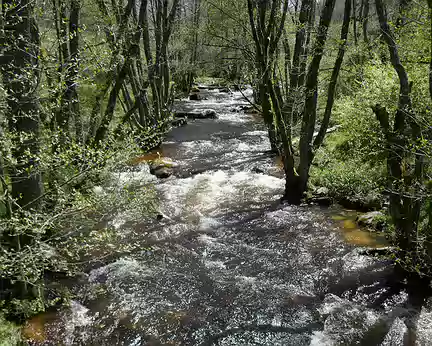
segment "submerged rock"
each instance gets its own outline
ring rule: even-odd
[[[382,212],[376,211],[372,211],[374,212],[369,212],[358,216],[356,220],[356,221],[358,225],[380,231],[382,231],[385,226],[385,216]]]

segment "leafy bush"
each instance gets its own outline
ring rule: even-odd
[[[0,346],[8,346],[19,345],[21,340],[19,327],[12,323],[7,321],[6,320],[3,315],[0,314]]]
[[[353,160],[341,161],[333,160],[327,163],[325,167],[314,167],[311,171],[311,185],[315,186],[326,187],[329,191],[329,195],[338,199],[351,197],[355,199],[367,201],[375,200],[381,196],[385,182],[384,167],[372,167],[367,164]]]

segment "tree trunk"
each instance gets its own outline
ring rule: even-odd
[[[299,93],[299,87],[301,86],[299,80],[301,72],[301,55],[304,49],[305,44],[306,40],[306,29],[309,16],[308,15],[308,10],[312,5],[313,0],[302,0],[299,16],[299,22],[297,26],[296,39],[294,48],[292,64],[290,78],[290,83],[289,92],[287,95],[287,99],[285,107],[285,111],[286,117],[292,118],[293,125],[297,123],[300,112],[293,112],[294,108],[294,102],[296,97]]]
[[[318,77],[319,69],[324,51],[325,44],[327,39],[327,34],[330,24],[335,4],[335,0],[326,0],[322,11],[316,39],[314,46],[314,53],[308,71],[305,87],[305,102],[299,147],[300,157],[300,162],[298,171],[302,193],[306,192],[310,168],[313,158],[313,134],[315,129],[318,95]],[[287,195],[291,191],[286,191]]]
[[[363,21],[362,25],[363,37],[364,41],[368,46],[369,42],[368,33],[369,9],[370,3],[369,5],[369,0],[364,0],[363,15]]]
[[[201,0],[194,0],[193,13],[193,39],[191,59],[190,63],[191,65],[191,70],[188,74],[188,79],[187,77],[188,85],[189,90],[192,86],[194,79],[194,73],[193,69],[197,61],[198,47],[199,24],[200,20],[200,4]]]
[[[282,10],[280,8],[280,1],[276,0],[271,0],[271,6],[266,2],[262,2],[256,3],[251,0],[248,0],[248,12],[250,25],[255,46],[255,61],[257,72],[258,95],[262,111],[263,119],[267,127],[272,151],[278,153],[279,151],[279,135],[275,126],[275,118],[282,116],[275,113],[280,112],[280,107],[276,106],[276,97],[272,79],[274,63],[275,53],[284,30],[286,15],[288,8],[288,0],[284,1]],[[280,19],[276,15],[278,11],[282,11]],[[270,13],[266,22],[267,12],[270,7]]]
[[[7,95],[6,99],[8,108],[7,118],[9,123],[9,130],[13,136],[12,153],[17,162],[11,173],[12,196],[20,207],[27,209],[32,208],[37,209],[41,207],[40,197],[43,192],[42,178],[39,169],[39,150],[40,122],[39,118],[40,108],[37,90],[40,76],[39,67],[39,58],[40,43],[38,27],[34,17],[34,2],[30,0],[3,0],[3,13],[5,34],[3,39],[4,59],[1,68],[3,80]]]
[[[378,105],[374,107],[374,111],[380,123],[387,142],[387,164],[390,183],[390,203],[389,210],[395,227],[397,244],[402,251],[401,256],[410,259],[415,267],[418,263],[417,240],[417,232],[422,202],[422,194],[420,190],[424,179],[424,154],[420,152],[412,153],[409,136],[414,144],[422,138],[420,127],[417,123],[412,107],[410,94],[411,88],[407,73],[400,60],[396,41],[388,23],[386,12],[382,0],[376,0],[376,9],[382,33],[389,50],[391,63],[398,76],[400,87],[398,105],[394,121],[393,129],[390,129],[390,117],[385,108]],[[414,165],[413,169],[403,168],[408,165]]]
[[[354,43],[357,47],[358,40],[357,23],[357,2],[356,0],[352,0],[353,16],[352,15],[353,23],[353,29]],[[345,7],[346,9],[346,6]]]
[[[429,74],[429,91],[431,99],[432,101],[432,47],[431,50],[430,55]],[[430,21],[430,27],[431,35],[430,39],[432,43],[432,0],[428,0],[429,11]]]
[[[4,216],[9,219],[12,215],[12,206],[9,191],[9,187],[6,181],[5,163],[4,158],[6,154],[4,138],[2,124],[0,124],[0,146],[1,144],[0,153],[0,180],[1,192],[3,196],[4,200],[5,214]]]
[[[70,41],[69,39],[70,55],[68,61],[66,84],[66,98],[70,115],[75,121],[75,133],[77,142],[81,143],[83,140],[83,136],[82,121],[79,109],[79,98],[77,88],[79,69],[79,25],[81,5],[80,0],[71,0],[70,7],[69,32]]]
[[[335,97],[336,88],[339,75],[343,61],[346,49],[349,30],[350,18],[351,4],[350,0],[345,0],[345,5],[343,22],[341,32],[341,42],[338,53],[332,73],[331,79],[328,88],[328,92],[326,108],[324,114],[321,126],[317,136],[315,138],[313,147],[314,153],[319,149],[322,144],[328,129],[329,124]]]

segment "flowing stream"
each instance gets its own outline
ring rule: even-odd
[[[161,153],[180,164],[175,176],[160,181],[149,175],[147,163],[142,163],[131,172],[124,172],[125,177],[146,181],[155,181],[163,219],[151,226],[128,224],[124,216],[119,216],[116,225],[119,231],[126,232],[132,227],[140,241],[149,245],[141,250],[93,270],[75,288],[77,295],[70,308],[60,313],[56,321],[47,326],[46,345],[327,345],[432,345],[432,302],[417,306],[411,302],[406,291],[392,289],[390,264],[362,254],[362,246],[379,247],[382,240],[354,227],[341,228],[341,221],[331,215],[344,212],[309,206],[291,206],[279,204],[284,186],[283,175],[275,157],[269,153],[269,143],[262,123],[256,116],[244,113],[238,106],[247,105],[239,92],[224,95],[216,90],[204,92],[209,99],[202,101],[181,101],[177,106],[183,109],[215,109],[220,118],[190,121],[188,125],[174,129],[163,144]]]

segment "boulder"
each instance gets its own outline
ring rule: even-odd
[[[333,200],[331,197],[327,196],[316,196],[311,199],[312,203],[322,206],[323,206],[327,207],[332,205],[333,204]]]
[[[195,110],[188,112],[182,112],[180,111],[175,113],[174,116],[177,118],[199,119],[217,119],[218,115],[216,111],[212,109],[207,109],[205,110]]]
[[[242,108],[240,107],[233,107],[228,110],[231,112],[236,113],[240,113],[242,110]]]
[[[177,119],[173,119],[171,122],[171,125],[174,127],[179,127],[187,125],[187,122],[186,117],[178,117]]]
[[[200,95],[197,93],[191,93],[189,96],[189,100],[194,101],[200,101],[201,99]]]
[[[319,187],[314,193],[315,195],[320,196],[328,196],[329,194],[329,189],[326,187]]]
[[[204,118],[209,119],[217,119],[218,117],[218,115],[216,111],[212,109],[207,109],[203,111],[203,114]]]
[[[357,224],[360,226],[365,227],[376,230],[381,231],[384,229],[386,223],[385,220],[385,216],[382,212],[378,211],[373,211],[358,216],[356,220]]]
[[[154,175],[158,178],[160,179],[164,179],[170,177],[174,172],[174,168],[178,166],[179,165],[171,160],[172,159],[166,158],[161,158],[153,161],[150,166],[150,173]]]
[[[264,170],[260,168],[255,166],[256,167],[253,167],[251,171],[254,173],[260,174],[264,174],[265,172]]]
[[[313,191],[311,196],[307,197],[306,200],[309,203],[317,204],[318,205],[327,207],[332,205],[334,202],[333,198],[329,196],[329,189],[325,187],[319,187],[319,188]]]
[[[156,177],[160,179],[164,179],[169,177],[173,174],[173,170],[172,168],[164,167],[158,167],[152,170],[151,169],[151,174],[155,175]]]
[[[257,114],[259,113],[257,109],[252,106],[246,106],[242,107],[245,113],[248,114]]]

